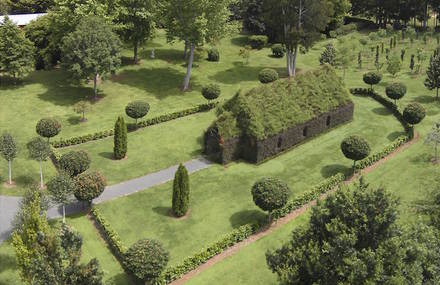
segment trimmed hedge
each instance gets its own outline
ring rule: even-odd
[[[121,262],[127,249],[123,244],[120,237],[116,231],[112,229],[110,225],[104,218],[100,212],[97,208],[93,207],[90,212],[91,215],[94,219],[96,223],[99,227],[103,235],[116,257],[117,257]]]
[[[259,50],[263,48],[267,45],[268,41],[268,37],[264,35],[254,35],[249,37],[249,45],[250,45],[252,49],[257,49]]]
[[[202,104],[183,110],[167,114],[161,115],[157,117],[138,122],[137,125],[138,128],[142,128],[155,125],[191,115],[202,112],[208,111],[213,109],[220,103],[216,101],[217,102],[210,102]],[[81,144],[92,141],[103,139],[114,135],[114,130],[111,129],[81,136],[79,136],[67,139],[61,139],[57,141],[51,142],[51,145],[56,148],[61,148]],[[137,128],[130,128],[129,131],[135,131]]]

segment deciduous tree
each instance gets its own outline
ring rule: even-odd
[[[48,159],[51,153],[51,149],[49,143],[43,140],[43,139],[39,137],[30,141],[27,145],[27,146],[29,153],[30,158],[39,162],[40,168],[40,188],[44,188],[43,174],[42,163]]]
[[[11,165],[13,160],[16,158],[18,150],[17,149],[17,144],[14,138],[9,133],[5,133],[0,136],[0,153],[3,157],[8,163],[8,182],[11,186],[12,182],[12,167]]]

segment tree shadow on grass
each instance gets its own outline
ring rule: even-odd
[[[67,119],[67,120],[70,125],[77,125],[81,123],[81,121],[82,117],[80,116],[72,116]]]
[[[434,156],[432,151],[432,153],[425,152],[420,154],[419,154],[410,158],[409,161],[414,164],[426,164],[427,167],[430,162],[431,164]]]
[[[15,258],[9,255],[2,253],[0,253],[0,273],[7,270],[16,269],[17,267]]]
[[[352,173],[352,168],[348,167],[344,165],[338,164],[331,164],[333,165],[328,165],[321,168],[321,175],[325,178],[329,178],[339,173],[343,173],[344,175],[348,175]]]
[[[102,152],[98,154],[100,155],[98,156],[100,156],[106,159],[113,160],[114,160],[114,153],[112,152]]]
[[[373,112],[374,113],[378,115],[385,116],[390,116],[391,114],[390,112],[387,108],[383,107],[377,107],[372,110]]]
[[[181,87],[185,74],[174,69],[170,68],[155,68],[151,69],[145,68],[134,70],[125,70],[118,74],[112,77],[111,81],[121,84],[130,86],[150,93],[158,99],[160,100],[177,94],[182,96]],[[196,76],[191,76],[191,88],[199,88]]]
[[[135,280],[134,279],[129,277],[127,274],[123,273],[120,273],[113,276],[106,281],[105,284],[110,285],[129,284],[144,284],[139,281]]]
[[[184,50],[174,49],[155,49],[155,58],[156,60],[160,60],[168,62],[170,64],[174,64],[179,65],[185,63],[186,61],[184,57]],[[142,50],[139,54],[143,59],[150,59],[151,53],[151,49],[144,49],[146,50]]]
[[[171,212],[171,207],[167,207],[159,206],[157,207],[153,207],[152,210],[157,214],[158,214],[162,216],[168,217],[172,217]]]
[[[235,45],[236,46],[243,47],[247,45],[248,45],[249,39],[248,41],[248,36],[241,35],[243,36],[238,36],[231,39],[231,44]]]
[[[413,100],[415,101],[422,104],[428,104],[433,103],[437,101],[435,96],[433,94],[432,96],[426,95],[422,95],[417,97]]]
[[[241,226],[251,223],[262,223],[266,221],[267,221],[267,214],[259,210],[242,210],[244,211],[237,212],[232,215],[229,220],[230,220],[231,226],[234,228],[238,228]]]
[[[16,179],[14,179],[17,184],[18,185],[22,187],[28,187],[33,185],[38,182],[37,181],[36,178],[28,176],[22,175],[20,176],[14,178]],[[35,173],[36,177],[38,178],[39,173]],[[44,175],[44,171],[43,169],[43,173]]]
[[[406,133],[402,131],[398,132],[400,131],[395,131],[393,132],[389,134],[388,134],[387,138],[389,141],[393,141],[397,139],[398,137],[403,136],[406,134]]]

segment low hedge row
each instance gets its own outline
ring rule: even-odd
[[[168,284],[201,265],[230,247],[246,239],[268,224],[246,224],[228,234],[221,239],[195,255],[184,260],[181,264],[174,267],[168,268],[156,282],[157,285]],[[275,220],[285,216],[308,203],[318,198],[323,194],[333,189],[343,182],[345,178],[343,174],[338,174],[326,180],[305,193],[300,197],[289,202],[283,209],[273,212],[272,216]]]
[[[319,198],[321,195],[326,193],[338,186],[345,180],[345,175],[341,173],[338,173],[315,186],[310,190],[304,193],[299,197],[288,202],[282,209],[276,210],[271,214],[274,219],[278,219],[286,216],[296,210],[300,208],[306,204]]]
[[[115,255],[123,265],[124,252],[125,253],[127,249],[123,244],[117,232],[111,228],[110,224],[106,221],[100,212],[97,208],[93,207],[90,212],[91,215],[99,226],[102,233],[107,242]]]
[[[161,115],[157,117],[138,122],[137,127],[135,126],[129,128],[129,131],[134,131],[140,128],[144,128],[173,120],[191,115],[202,112],[208,111],[213,109],[220,103],[216,101],[202,104],[183,110],[167,114]],[[60,139],[60,140],[51,142],[52,146],[56,148],[61,148],[76,145],[105,138],[110,137],[114,135],[114,131],[115,130],[111,129],[81,136],[71,138],[67,139]]]
[[[366,168],[372,165],[382,159],[386,157],[400,147],[410,140],[409,136],[401,136],[394,141],[383,149],[383,150],[368,157],[363,160],[359,161],[356,166],[356,170],[361,170]]]

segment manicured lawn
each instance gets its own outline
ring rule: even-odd
[[[17,285],[21,284],[19,273],[16,266],[14,250],[12,246],[9,242],[5,242],[0,245],[0,285]]]
[[[63,149],[62,153],[73,150],[85,150],[91,157],[92,162],[91,169],[100,171],[106,176],[108,184],[113,184],[160,170],[179,163],[187,161],[201,154],[203,147],[203,136],[204,132],[209,126],[215,117],[214,111],[205,113],[201,113],[147,128],[128,134],[128,152],[126,160],[113,160],[113,138],[87,143],[79,146]]]
[[[401,134],[402,126],[377,103],[367,98],[353,97],[357,105],[354,121],[336,129],[260,165],[253,165],[240,162],[231,164],[226,167],[218,165],[191,175],[191,211],[188,219],[176,220],[169,216],[172,183],[168,183],[137,194],[99,205],[105,217],[119,234],[127,247],[141,238],[153,238],[161,241],[171,253],[171,264],[175,264],[200,250],[205,246],[217,240],[222,235],[241,225],[261,219],[265,219],[265,214],[254,205],[250,192],[251,187],[255,181],[264,176],[275,176],[285,181],[292,187],[292,195],[302,193],[320,181],[341,171],[348,172],[352,162],[344,158],[339,148],[341,138],[354,133],[360,134],[368,139],[373,149],[377,151]],[[376,115],[378,109],[382,115]]]

